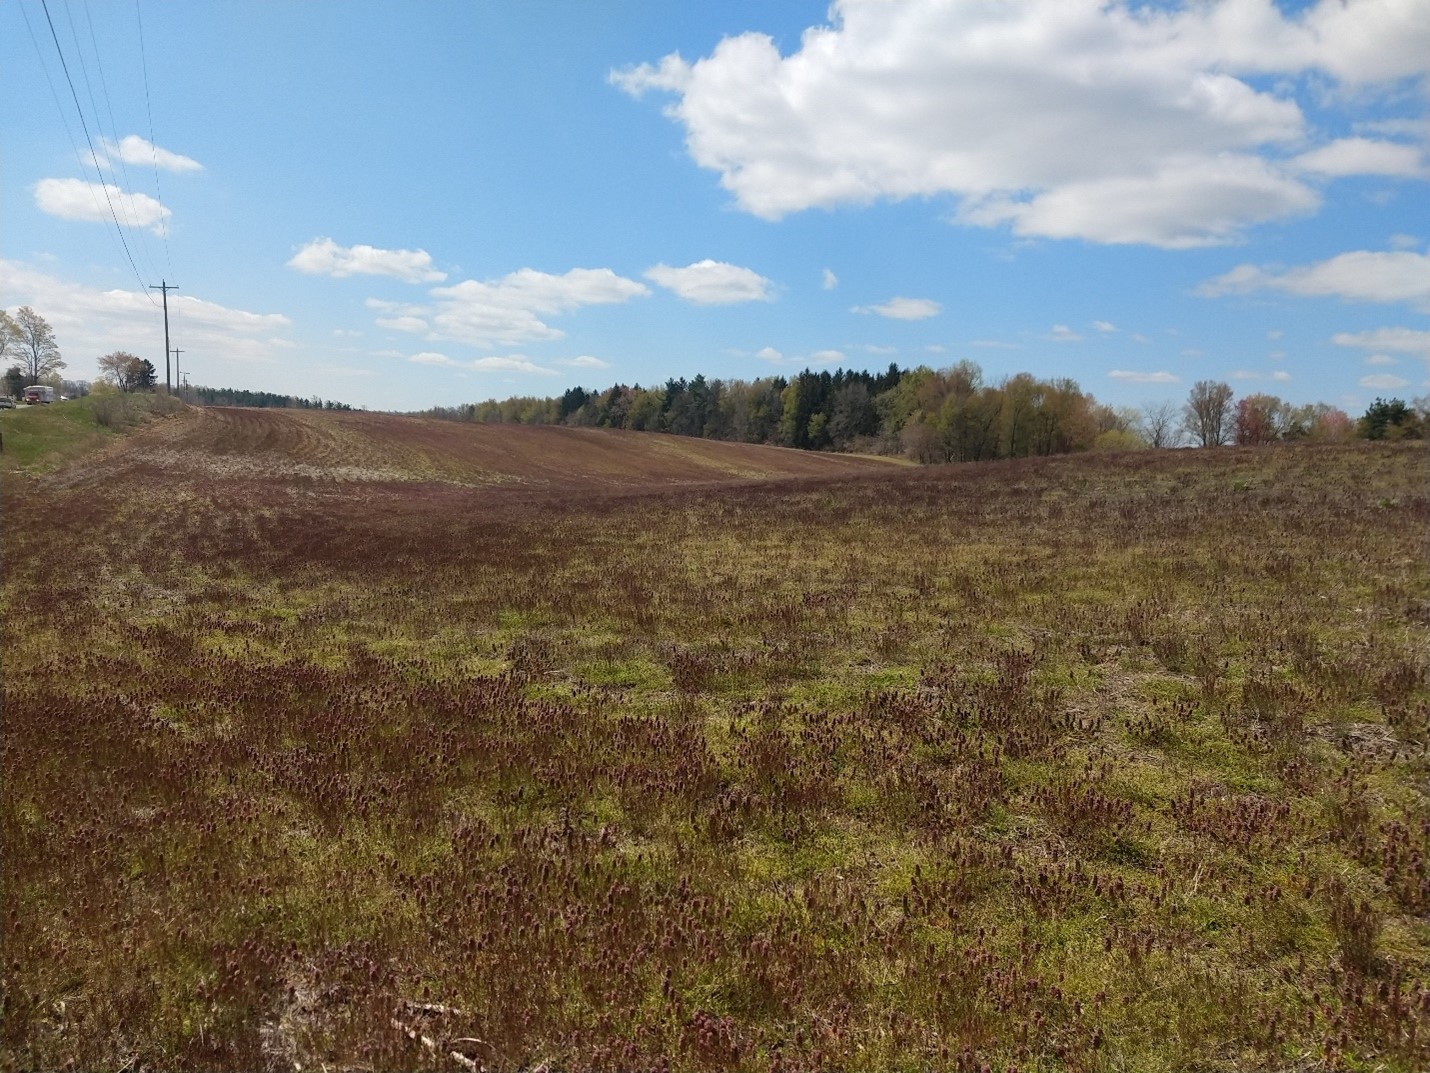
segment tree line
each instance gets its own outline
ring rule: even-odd
[[[1378,400],[1358,422],[1338,408],[1322,404],[1295,405],[1261,392],[1237,400],[1229,384],[1207,380],[1195,383],[1184,402],[1163,401],[1136,408],[1103,405],[1068,377],[1043,380],[1024,372],[989,384],[978,364],[966,361],[944,369],[890,367],[878,373],[842,369],[754,379],[669,379],[662,387],[617,384],[599,391],[573,387],[557,397],[522,396],[427,411],[431,416],[472,422],[538,424],[625,429],[817,450],[901,454],[922,462],[958,462],[1057,454],[1089,450],[1261,444],[1297,440],[1336,442],[1359,436],[1373,439],[1423,435],[1426,428],[1425,404]]]

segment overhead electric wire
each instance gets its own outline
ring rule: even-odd
[[[53,81],[44,51],[40,46],[38,39],[35,35],[24,4],[18,4],[42,70],[45,76],[62,123],[76,160],[82,162],[83,156],[74,138],[72,130],[68,123],[67,110],[61,100]],[[96,209],[102,214],[103,208],[92,184],[85,183]]]
[[[85,17],[110,124],[109,152],[106,156],[105,162],[112,174],[114,170],[114,156],[118,156],[119,172],[123,175],[124,190],[131,191],[135,188],[129,176],[120,141],[119,128],[114,114],[91,12],[88,0],[83,0]],[[128,200],[121,199],[127,223],[132,231],[140,232],[140,241],[136,244],[151,276],[159,274],[149,248],[149,242],[135,222],[136,217]],[[96,114],[96,122],[103,138],[102,122],[97,104],[94,100],[91,86],[89,95]],[[82,48],[76,35],[76,48],[83,66]],[[162,210],[157,224],[163,228]],[[89,77],[86,70],[85,79],[88,87]],[[71,13],[70,18],[72,31],[74,27]]]
[[[90,155],[101,181],[101,185],[125,253],[141,289],[154,305],[152,297],[148,292],[136,264],[109,194],[109,184],[104,182],[104,178],[82,108],[49,11],[47,0],[41,0],[42,5],[61,64],[90,150]]]
[[[135,0],[135,5],[141,55],[141,63],[145,92],[146,113],[148,118],[151,152],[155,181],[155,194],[161,208],[163,207],[162,196],[159,185],[159,170],[157,162],[157,145],[154,134],[147,65],[147,61],[142,24],[142,13],[140,7],[140,0]],[[167,225],[161,232],[164,244],[166,263],[171,274],[173,270],[167,237]]]

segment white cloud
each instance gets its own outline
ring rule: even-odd
[[[556,375],[554,371],[537,365],[524,355],[516,354],[507,356],[488,356],[471,361],[468,367],[484,372],[515,372],[548,376]]]
[[[918,298],[894,297],[884,303],[877,305],[852,307],[851,312],[878,315],[886,318],[902,320],[918,320],[934,317],[941,312],[941,305],[933,300]]]
[[[1073,342],[1082,341],[1083,336],[1076,332],[1066,325],[1056,324],[1042,337],[1047,340],[1057,342]]]
[[[101,144],[107,156],[116,157],[127,164],[155,167],[173,172],[198,172],[204,170],[203,165],[189,157],[158,147],[136,135],[127,135],[117,144],[107,139],[102,139]]]
[[[428,330],[428,325],[426,321],[418,317],[412,316],[398,316],[396,317],[382,317],[375,320],[377,326],[385,329],[405,332],[413,334],[422,334]]]
[[[794,355],[786,356],[774,347],[766,346],[757,351],[754,356],[775,365],[807,367],[840,364],[847,360],[845,353],[837,349],[824,349],[812,352],[808,355]]]
[[[414,363],[434,366],[459,367],[460,363],[444,354],[437,352],[420,352],[408,356],[407,360]]]
[[[1410,381],[1398,376],[1390,374],[1376,374],[1362,377],[1358,382],[1361,387],[1392,390],[1409,386]]]
[[[1355,333],[1336,333],[1331,340],[1337,345],[1379,351],[1392,351],[1430,356],[1430,331],[1416,330],[1400,327],[1384,327],[1377,329]]]
[[[1355,175],[1375,175],[1399,177],[1424,177],[1425,163],[1421,150],[1417,147],[1396,142],[1358,137],[1340,139],[1295,157],[1292,163],[1301,170],[1335,177]]]
[[[770,300],[771,281],[750,269],[708,259],[680,268],[659,264],[644,273],[645,277],[690,302],[703,305],[718,305]]]
[[[1388,240],[1388,244],[1392,249],[1401,250],[1414,249],[1421,245],[1421,240],[1416,236],[1403,233],[1398,233],[1390,236]]]
[[[558,276],[526,268],[489,283],[470,280],[430,291],[437,302],[431,316],[432,338],[446,339],[480,347],[559,339],[565,334],[543,322],[542,317],[571,312],[583,306],[617,304],[651,293],[642,283],[619,276],[609,269],[576,268]]]
[[[0,260],[0,292],[16,305],[30,305],[50,322],[69,367],[66,374],[76,378],[92,378],[98,370],[90,364],[96,356],[122,348],[153,360],[162,374],[164,341],[163,317],[149,294],[135,290],[102,290],[66,281],[20,262]],[[281,334],[293,325],[288,317],[277,313],[262,314],[236,309],[180,292],[169,295],[172,344],[184,348],[183,364],[196,383],[209,375],[214,361],[273,363],[295,345]]]
[[[557,362],[557,364],[572,368],[593,369],[611,369],[611,363],[590,355],[582,355],[566,360]]]
[[[979,339],[970,341],[969,346],[985,349],[1004,349],[1008,350],[1019,349],[1019,345],[1011,342],[996,340]]]
[[[1273,341],[1281,339],[1284,335],[1284,330],[1278,329],[1271,329],[1266,334],[1266,339]]]
[[[1277,272],[1248,264],[1239,265],[1228,272],[1202,284],[1197,293],[1206,296],[1249,293],[1259,290],[1270,289],[1305,297],[1338,297],[1344,300],[1386,303],[1405,303],[1430,312],[1430,255],[1407,252],[1376,252],[1363,250],[1344,253],[1318,263]]]
[[[822,274],[822,289],[827,291],[835,289],[838,285],[838,278],[834,272],[828,268],[824,268]]]
[[[1095,330],[1105,334],[1117,333],[1118,329],[1112,323],[1104,320],[1095,320],[1092,324]]]
[[[1181,378],[1173,373],[1165,371],[1146,372],[1114,369],[1108,372],[1109,378],[1122,382],[1144,384],[1173,384],[1181,382]]]
[[[1007,223],[1018,236],[1087,239],[1107,244],[1145,244],[1174,250],[1233,243],[1246,225],[1310,212],[1320,206],[1319,196],[1305,185],[1282,174],[1264,160],[1241,153],[1218,156],[1172,158],[1156,171],[1067,182],[1025,200],[1003,194],[965,203],[958,215],[959,221],[987,227]]]
[[[166,220],[172,215],[171,210],[144,193],[127,193],[115,185],[94,183],[72,178],[48,178],[38,181],[33,188],[36,204],[45,213],[67,220],[105,222],[117,218],[121,224],[149,229],[156,234],[163,234]]]
[[[1292,380],[1291,374],[1284,370],[1276,370],[1268,374],[1249,370],[1239,369],[1230,374],[1229,379],[1241,381],[1262,381],[1267,380],[1279,382],[1288,382]]]
[[[714,172],[742,210],[771,219],[811,208],[943,195],[958,199],[957,220],[982,226],[1008,224],[1017,234],[1184,247],[1235,241],[1248,225],[1315,210],[1320,198],[1297,174],[1298,166],[1332,174],[1349,167],[1401,174],[1407,159],[1393,144],[1344,138],[1288,162],[1284,154],[1314,136],[1294,95],[1328,87],[1317,108],[1335,107],[1337,85],[1377,87],[1424,75],[1430,65],[1430,25],[1420,0],[1317,0],[1295,13],[1269,0],[1150,4],[1119,0],[1028,0],[1015,4],[912,0],[834,0],[827,25],[808,28],[788,56],[765,34],[747,33],[723,39],[709,55],[690,62],[678,55],[612,73],[611,81],[635,97],[654,90],[675,97],[666,113],[682,125],[691,159]]]
[[[340,246],[330,238],[320,237],[306,244],[287,262],[288,266],[304,273],[342,278],[358,275],[387,276],[411,283],[438,282],[446,279],[446,274],[433,268],[431,256],[424,250],[389,250],[362,244],[346,247]]]
[[[1364,360],[1364,364],[1374,366],[1391,366],[1400,364],[1398,359],[1386,354],[1374,354],[1367,356]]]
[[[863,352],[874,355],[882,356],[895,354],[899,351],[897,347],[873,344],[861,344],[856,348]]]

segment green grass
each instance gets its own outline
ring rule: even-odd
[[[99,449],[116,437],[143,425],[157,415],[181,408],[181,403],[153,395],[105,396],[90,395],[47,405],[19,406],[13,410],[0,410],[0,435],[3,439],[3,451],[0,455],[0,471],[36,475],[48,473]]]

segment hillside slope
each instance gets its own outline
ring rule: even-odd
[[[388,414],[206,407],[139,434],[115,450],[80,465],[67,477],[76,482],[106,478],[115,468],[156,467],[168,473],[208,479],[278,478],[378,482],[430,481],[469,486],[512,486],[533,489],[659,486],[787,477],[850,475],[900,465],[899,460],[812,453],[781,448],[612,430],[467,424]]]

